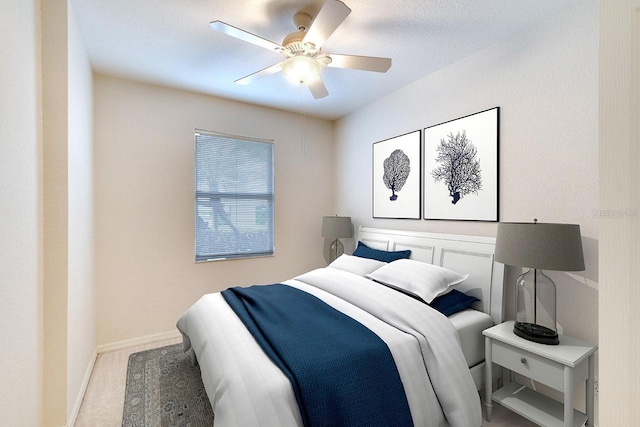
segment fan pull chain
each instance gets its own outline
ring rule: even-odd
[[[303,94],[305,87],[300,86],[299,90],[300,98],[300,110],[301,114],[300,118],[301,118],[300,132],[301,150],[303,154],[306,154],[306,140],[305,136],[306,118],[306,112],[304,104],[304,94]]]

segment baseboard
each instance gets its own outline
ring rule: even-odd
[[[150,335],[126,340],[105,344],[98,346],[97,351],[99,354],[123,349],[134,346],[148,344],[160,341],[182,337],[178,329],[168,332]]]
[[[120,341],[103,345],[99,345],[94,352],[87,367],[78,395],[71,414],[67,421],[67,426],[74,426],[76,422],[83,400],[87,390],[88,386],[97,358],[98,354],[122,349],[138,345],[142,345],[182,337],[178,329],[173,331]]]
[[[81,386],[79,391],[71,414],[67,422],[67,426],[74,426],[78,416],[91,376],[94,367],[96,362],[98,353],[97,348],[91,357],[90,361],[85,372]]]

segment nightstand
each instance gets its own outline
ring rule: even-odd
[[[532,342],[516,336],[513,332],[514,321],[508,321],[483,331],[485,337],[486,385],[485,405],[487,422],[491,419],[492,400],[530,420],[543,426],[579,427],[586,423],[586,427],[593,427],[594,415],[594,355],[597,347],[567,336],[560,336],[560,345],[546,345]],[[496,364],[564,393],[564,405],[533,390],[512,381],[494,392],[492,388],[492,364]],[[574,387],[586,381],[586,415],[573,409]]]

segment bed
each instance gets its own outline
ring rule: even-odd
[[[325,304],[364,325],[385,343],[395,363],[413,425],[438,426],[481,426],[480,400],[477,391],[483,387],[484,345],[482,330],[503,320],[504,305],[503,296],[504,265],[494,262],[495,239],[485,237],[452,235],[360,227],[356,239],[374,250],[393,252],[411,251],[410,260],[442,267],[469,277],[452,288],[478,299],[471,307],[446,317],[423,302],[370,279],[376,272],[368,274],[332,267],[317,269],[283,282],[286,288],[314,296]],[[292,382],[265,352],[230,305],[227,296],[217,293],[204,295],[178,320],[177,327],[183,335],[183,349],[192,352],[200,365],[204,386],[215,413],[215,426],[301,426],[310,424],[306,407],[301,411],[300,398],[293,391]],[[381,421],[379,425],[392,425]]]

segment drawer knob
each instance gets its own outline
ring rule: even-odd
[[[526,358],[521,358],[520,360],[522,364],[526,364],[527,363]]]

